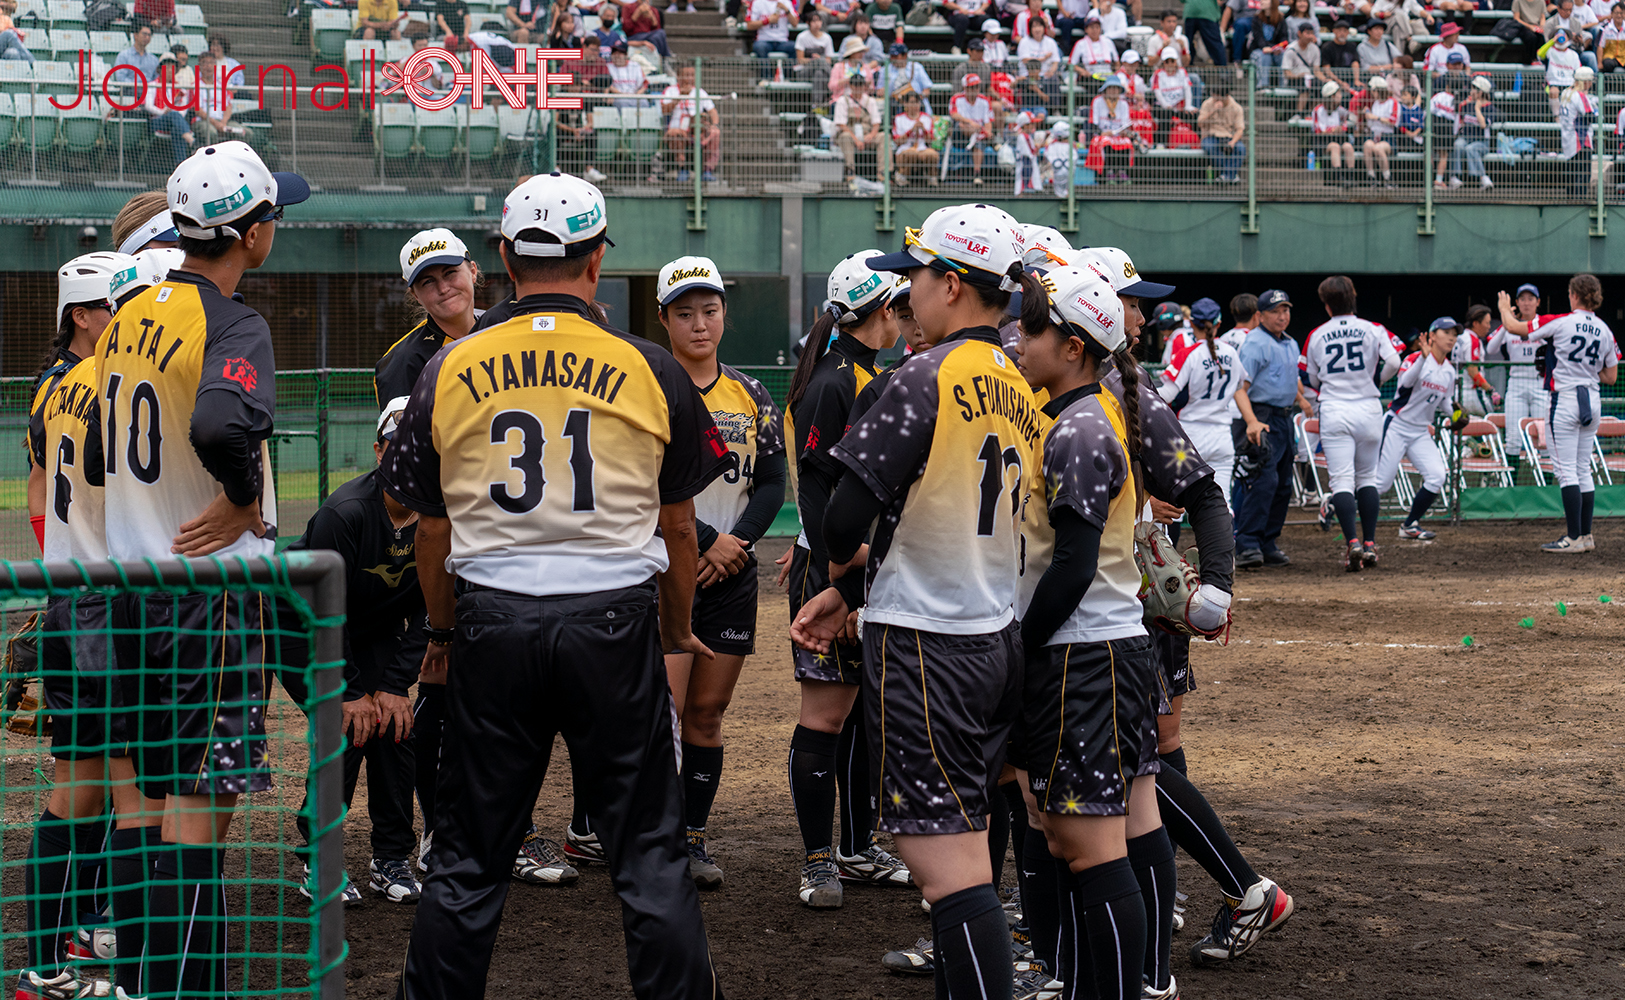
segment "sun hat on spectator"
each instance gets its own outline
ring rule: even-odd
[[[1441,39],[1447,39],[1461,32],[1461,27],[1457,24],[1453,22],[1448,22],[1441,28],[1440,33]]]
[[[849,35],[842,44],[839,55],[843,59],[857,52],[866,52],[868,47],[864,40],[854,35]]]
[[[1372,30],[1377,28],[1386,29],[1386,23],[1377,18],[1370,18],[1364,26],[1364,30],[1369,33]]]
[[[981,51],[985,51],[985,44],[983,40],[979,38],[973,38],[968,41],[967,50]]]
[[[1084,19],[1084,24],[1092,23],[1099,23],[1101,19],[1097,11],[1091,10],[1086,15]]]
[[[1070,124],[1064,119],[1054,123],[1050,129],[1051,135],[1060,138],[1067,138],[1070,134]]]
[[[888,55],[892,56],[903,55],[907,55],[908,51],[907,45],[901,42],[895,42],[888,48]]]
[[[983,83],[980,75],[973,73],[967,73],[963,78],[962,83],[965,88],[979,86]]]
[[[1321,93],[1324,98],[1329,98],[1336,95],[1341,89],[1341,85],[1337,82],[1332,80],[1328,80],[1323,85],[1321,89]]]
[[[1112,74],[1103,81],[1100,88],[1102,92],[1110,88],[1115,87],[1121,90],[1127,90],[1126,82],[1120,74]]]
[[[1380,76],[1374,76],[1369,83],[1369,87],[1374,90],[1379,90],[1386,91],[1390,90],[1390,86],[1386,79]]]
[[[1574,72],[1576,81],[1592,81],[1595,76],[1595,72],[1589,67],[1583,66]]]
[[[1488,77],[1483,75],[1478,75],[1473,78],[1471,86],[1485,93],[1489,93],[1493,90],[1493,85]]]
[[[988,18],[981,24],[981,29],[982,33],[1001,34],[1005,31],[996,19]]]

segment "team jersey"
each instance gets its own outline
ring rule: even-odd
[[[1239,354],[1234,348],[1216,340],[1212,352],[1206,343],[1199,343],[1172,366],[1164,370],[1164,384],[1159,393],[1177,413],[1181,422],[1216,423],[1229,424],[1229,408],[1244,373]]]
[[[38,455],[42,454],[44,429],[43,404],[58,381],[82,359],[65,348],[58,352],[57,358],[36,377],[30,389],[29,421],[25,435],[25,450],[31,467],[45,467]]]
[[[1253,328],[1235,327],[1219,336],[1220,341],[1236,349],[1238,352]]]
[[[1321,402],[1352,402],[1379,397],[1378,378],[1386,364],[1398,365],[1398,355],[1387,338],[1378,333],[1374,325],[1351,315],[1335,316],[1311,332],[1305,342],[1300,357],[1300,377],[1306,387],[1317,392]]]
[[[1456,371],[1449,357],[1443,362],[1435,360],[1430,352],[1415,352],[1403,361],[1397,381],[1395,395],[1389,409],[1394,418],[1411,425],[1424,427],[1430,425],[1436,413],[1450,414],[1454,409],[1454,394]]]
[[[39,434],[30,433],[32,461],[47,472],[44,553],[45,560],[98,560],[108,558],[104,521],[104,486],[101,424],[94,358],[82,360],[42,384],[35,412],[39,421]]]
[[[1397,355],[1401,357],[1405,356],[1407,352],[1407,346],[1404,340],[1383,324],[1373,322],[1372,326],[1393,346]]]
[[[875,376],[874,362],[877,352],[847,332],[841,332],[815,365],[807,385],[793,408],[784,416],[785,438],[789,445],[789,472],[792,489],[797,489],[798,513],[802,524],[809,523],[810,518],[823,518],[823,511],[799,510],[799,471],[802,462],[823,463],[831,474],[839,472],[827,452],[846,432],[851,423],[856,398]],[[796,539],[801,546],[809,547],[804,529]]]
[[[1504,327],[1498,326],[1491,335],[1487,349],[1489,359],[1510,363],[1509,378],[1534,379],[1537,375],[1535,367],[1539,352],[1539,343],[1530,339],[1509,334]]]
[[[103,420],[106,530],[110,558],[168,557],[181,525],[199,516],[222,491],[221,482],[205,466],[191,440],[194,409],[203,393],[225,390],[253,425],[250,437],[260,456],[254,483],[267,533],[261,538],[249,532],[212,554],[220,557],[270,555],[275,551],[276,496],[266,440],[273,428],[275,412],[275,366],[269,326],[255,310],[221,293],[210,280],[192,272],[172,271],[164,282],[144,290],[123,304],[98,341],[96,354]]]
[[[431,318],[427,317],[387,349],[375,366],[375,399],[380,410],[389,401],[398,397],[410,395],[420,374],[431,358],[452,339]],[[475,310],[476,323],[483,315],[482,310]]]
[[[1174,364],[1193,348],[1196,344],[1197,340],[1194,330],[1189,326],[1181,326],[1170,332],[1164,345],[1162,363],[1165,367]]]
[[[1448,360],[1454,365],[1477,364],[1483,360],[1483,350],[1482,343],[1477,335],[1469,331],[1464,331],[1457,337]]]
[[[1096,574],[1083,600],[1046,644],[1106,641],[1145,634],[1138,592],[1142,576],[1134,558],[1134,525],[1138,503],[1128,452],[1126,422],[1117,397],[1097,383],[1064,393],[1045,408],[1039,458],[1027,472],[1022,526],[1023,555],[1020,578],[1019,609],[1024,616],[1043,575],[1053,560],[1055,539],[1049,513],[1065,506],[1102,532]]]
[[[1541,315],[1529,323],[1529,339],[1543,342],[1547,389],[1559,391],[1579,386],[1597,386],[1599,371],[1616,366],[1618,358],[1615,338],[1607,324],[1589,310],[1577,310],[1567,314]]]
[[[729,454],[696,386],[672,356],[652,343],[596,323],[582,300],[570,295],[531,295],[518,303],[514,318],[446,347],[431,360],[418,381],[380,470],[387,491],[410,509],[451,521],[449,570],[472,583],[529,596],[593,593],[635,586],[669,567],[666,545],[656,533],[661,506],[694,498],[729,465]]]
[[[1202,457],[1181,425],[1179,418],[1157,392],[1151,380],[1142,374],[1138,381],[1141,439],[1140,470],[1148,495],[1171,502],[1177,500],[1186,490],[1214,472]],[[1111,365],[1101,377],[1101,385],[1123,405],[1124,389],[1121,374],[1109,359],[1105,364]]]
[[[1028,385],[1000,346],[998,330],[984,325],[959,331],[898,367],[882,395],[829,453],[885,504],[870,545],[866,620],[948,634],[986,634],[1013,621],[1019,570],[1019,512],[1025,474],[1030,470],[1041,431],[1040,414]]]
[[[719,378],[700,392],[729,454],[723,473],[695,497],[695,518],[721,532],[730,532],[744,512],[755,490],[754,472],[760,458],[785,452],[783,418],[767,390],[756,380],[726,365],[719,365]]]

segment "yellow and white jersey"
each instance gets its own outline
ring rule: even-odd
[[[104,518],[103,460],[95,359],[83,359],[60,377],[42,386],[36,412],[42,428],[34,448],[35,462],[47,472],[44,556],[46,560],[102,560],[108,557]]]
[[[1018,513],[1023,484],[1041,434],[1040,414],[1028,385],[1001,346],[997,329],[973,326],[917,354],[895,372],[882,395],[830,451],[886,505],[875,530],[868,562],[867,620],[947,634],[983,634],[1000,629],[1013,619],[1019,569]]]
[[[1053,559],[1055,538],[1049,511],[1066,506],[1102,532],[1096,575],[1084,598],[1050,639],[1048,645],[1113,640],[1145,634],[1138,592],[1142,577],[1134,557],[1136,490],[1128,454],[1126,423],[1119,399],[1097,382],[1062,394],[1045,408],[1046,417],[1040,458],[1029,471],[1022,529],[1024,545],[1019,609],[1024,616],[1038,584]]]
[[[141,292],[121,307],[98,341],[95,356],[102,418],[107,540],[111,558],[168,557],[181,525],[196,518],[223,491],[220,481],[206,468],[190,440],[194,411],[201,393],[224,389],[254,422],[257,434],[268,436],[275,415],[275,365],[268,325],[255,310],[220,293],[211,281],[195,273],[172,270],[165,281]],[[250,531],[213,554],[221,557],[268,555],[275,553],[275,491],[267,448],[261,436],[257,484],[267,535],[258,538]]]
[[[754,475],[760,457],[785,453],[783,417],[767,390],[757,380],[726,365],[719,365],[719,376],[711,385],[700,391],[729,454],[728,463],[722,474],[695,498],[695,517],[720,532],[730,532],[744,512],[755,490]]]
[[[520,300],[511,319],[448,345],[430,361],[418,380],[380,471],[386,489],[397,501],[427,516],[449,518],[451,530],[448,570],[475,584],[532,596],[592,593],[638,585],[669,566],[665,544],[656,534],[660,506],[696,497],[729,464],[729,454],[693,381],[670,354],[648,342],[602,326],[589,318],[586,302],[568,295],[536,295]]]

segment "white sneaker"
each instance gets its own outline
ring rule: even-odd
[[[1583,543],[1580,539],[1564,536],[1555,541],[1541,545],[1541,551],[1553,553],[1577,553],[1585,551]]]
[[[1461,187],[1463,183],[1459,177],[1451,176],[1448,181],[1448,187],[1453,190]]]
[[[432,845],[432,831],[423,836],[420,841],[417,853],[417,866],[418,870],[425,873],[429,872],[428,858]]]
[[[1596,547],[1593,534],[1587,534],[1580,537],[1577,541],[1582,547],[1584,551],[1594,551]]]
[[[595,185],[600,184],[607,180],[609,176],[594,168],[589,168],[585,175],[587,180]]]
[[[1481,189],[1486,190],[1492,189],[1494,186],[1493,182],[1486,174],[1481,177],[1480,183]]]

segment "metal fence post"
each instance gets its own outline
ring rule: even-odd
[[[1417,210],[1421,221],[1417,229],[1418,235],[1432,236],[1436,234],[1435,223],[1432,175],[1434,159],[1433,128],[1434,117],[1431,99],[1433,92],[1433,79],[1431,71],[1424,70],[1424,162],[1422,180],[1424,199],[1423,206]]]
[[[701,99],[702,57],[694,56],[695,79],[693,97],[693,121],[694,129],[693,152],[693,174],[694,196],[692,207],[692,214],[687,226],[688,231],[702,231],[706,229],[703,212],[703,151],[702,147],[704,134],[703,103]]]
[[[887,155],[891,147],[891,133],[892,115],[890,101],[890,67],[889,62],[882,75],[882,119],[878,144],[876,148],[877,168],[881,176],[883,190],[878,209],[881,217],[876,226],[878,232],[891,232],[895,229],[892,213],[892,174],[896,162],[891,163],[892,169],[888,169],[888,161],[894,158]]]
[[[322,274],[317,277],[317,319],[318,327],[317,350],[317,418],[318,504],[325,502],[329,494],[329,393],[331,373],[328,364],[328,322],[329,290],[328,275]]]
[[[1257,64],[1249,61],[1246,73],[1248,96],[1246,115],[1243,130],[1246,144],[1247,166],[1247,201],[1243,211],[1243,219],[1240,232],[1245,235],[1255,235],[1260,232],[1258,217],[1256,164],[1258,131],[1256,121]]]
[[[1068,65],[1067,108],[1068,121],[1071,128],[1068,143],[1069,149],[1068,168],[1071,172],[1067,184],[1067,200],[1061,230],[1068,233],[1078,231],[1076,195],[1076,184],[1077,172],[1076,167],[1077,141],[1082,132],[1076,125],[1076,95],[1077,73],[1074,67]]]
[[[1588,234],[1593,237],[1607,237],[1607,220],[1605,194],[1606,166],[1605,146],[1605,127],[1602,116],[1605,105],[1605,88],[1608,77],[1607,73],[1597,73],[1596,77],[1597,89],[1595,99],[1598,115],[1593,127],[1593,157],[1596,175],[1596,197],[1595,206],[1591,213],[1592,219]]]
[[[334,668],[316,672],[311,696],[316,701],[312,717],[316,758],[326,763],[315,771],[315,829],[319,832],[315,846],[318,878],[318,898],[323,901],[314,948],[322,974],[320,1000],[343,1000],[346,983],[342,964],[347,953],[341,893],[344,863],[343,797],[342,673]],[[332,664],[343,660],[343,626],[329,623],[342,618],[346,611],[344,564],[333,552],[310,553],[314,562],[324,570],[312,588],[310,604],[313,613],[326,623],[316,628],[312,652],[317,662]]]

